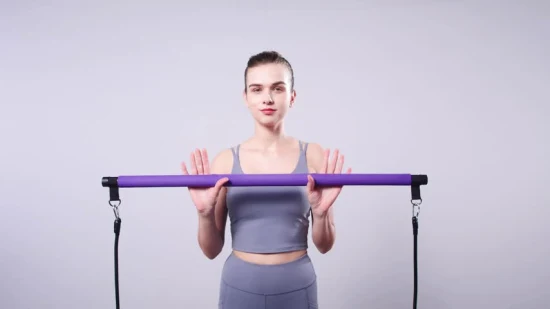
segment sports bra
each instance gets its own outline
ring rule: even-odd
[[[226,203],[230,220],[230,226],[232,241],[232,249],[252,253],[273,253],[294,251],[308,248],[308,238],[310,207],[305,186],[270,186],[266,187],[258,186],[251,187],[227,187]],[[292,173],[308,173],[308,169],[306,157],[307,143],[300,142],[300,153],[298,163]],[[233,148],[233,161],[232,174],[243,174],[239,158],[239,146]]]

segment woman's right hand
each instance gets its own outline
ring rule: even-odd
[[[224,184],[229,180],[226,176],[217,181],[214,187],[204,188],[188,187],[192,200],[200,216],[208,216],[213,214],[212,211],[214,209],[217,199]],[[201,150],[197,149],[190,155],[191,172],[190,174],[184,161],[181,165],[183,175],[206,175],[210,174],[210,169],[207,151],[204,149]]]

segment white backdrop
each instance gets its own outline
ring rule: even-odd
[[[113,214],[108,203],[108,191],[99,184],[103,176],[147,174],[179,174],[179,164],[196,147],[206,147],[212,155],[249,137],[253,124],[242,101],[243,73],[248,57],[263,50],[277,50],[289,59],[295,69],[298,98],[288,118],[288,133],[302,139],[342,150],[355,173],[424,173],[431,182],[422,189],[419,238],[419,309],[471,308],[545,308],[550,301],[550,244],[549,240],[550,193],[548,189],[550,49],[549,6],[540,1],[425,1],[339,1],[335,4],[239,1],[186,5],[181,1],[48,1],[2,1],[0,8],[0,157],[1,167],[0,264],[0,308],[13,309],[114,308]],[[197,244],[197,218],[185,188],[122,190],[120,264],[121,305],[123,309],[176,308],[216,308],[221,267],[230,250],[230,237],[221,255],[213,261],[203,256]],[[410,193],[407,187],[346,187],[335,207],[337,230],[336,246],[326,256],[310,250],[318,275],[320,308],[412,308],[413,258]]]

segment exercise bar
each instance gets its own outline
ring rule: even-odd
[[[306,186],[308,181],[308,175],[312,176],[317,186],[410,186],[411,194],[411,202],[413,206],[413,215],[412,219],[414,243],[414,260],[413,264],[414,272],[413,308],[416,309],[417,297],[417,250],[418,216],[419,207],[422,202],[420,186],[429,184],[427,175],[398,174],[342,174],[303,173],[299,174],[220,174],[198,175],[131,175],[112,177],[102,177],[102,187],[108,187],[110,196],[109,205],[113,207],[115,218],[114,228],[115,236],[115,286],[116,308],[120,308],[118,273],[118,241],[120,233],[121,221],[118,208],[121,202],[119,192],[121,188],[166,187],[214,187],[217,181],[223,178],[229,178],[223,186]]]
[[[417,186],[428,184],[428,175],[395,174],[324,174],[316,173],[304,174],[220,174],[198,175],[154,175],[132,176],[102,177],[102,187],[109,187],[131,188],[144,187],[213,187],[218,180],[227,177],[228,181],[224,186],[305,186],[308,181],[307,175],[311,175],[315,181],[316,186]]]

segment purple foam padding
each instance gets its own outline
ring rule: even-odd
[[[218,180],[226,176],[229,180],[224,186],[304,186],[308,183],[307,174],[212,174],[208,175],[155,175],[133,176],[118,176],[118,187],[213,187]],[[321,174],[311,173],[312,176],[317,186],[348,186],[352,185],[361,186],[407,186],[412,184],[411,174]]]

